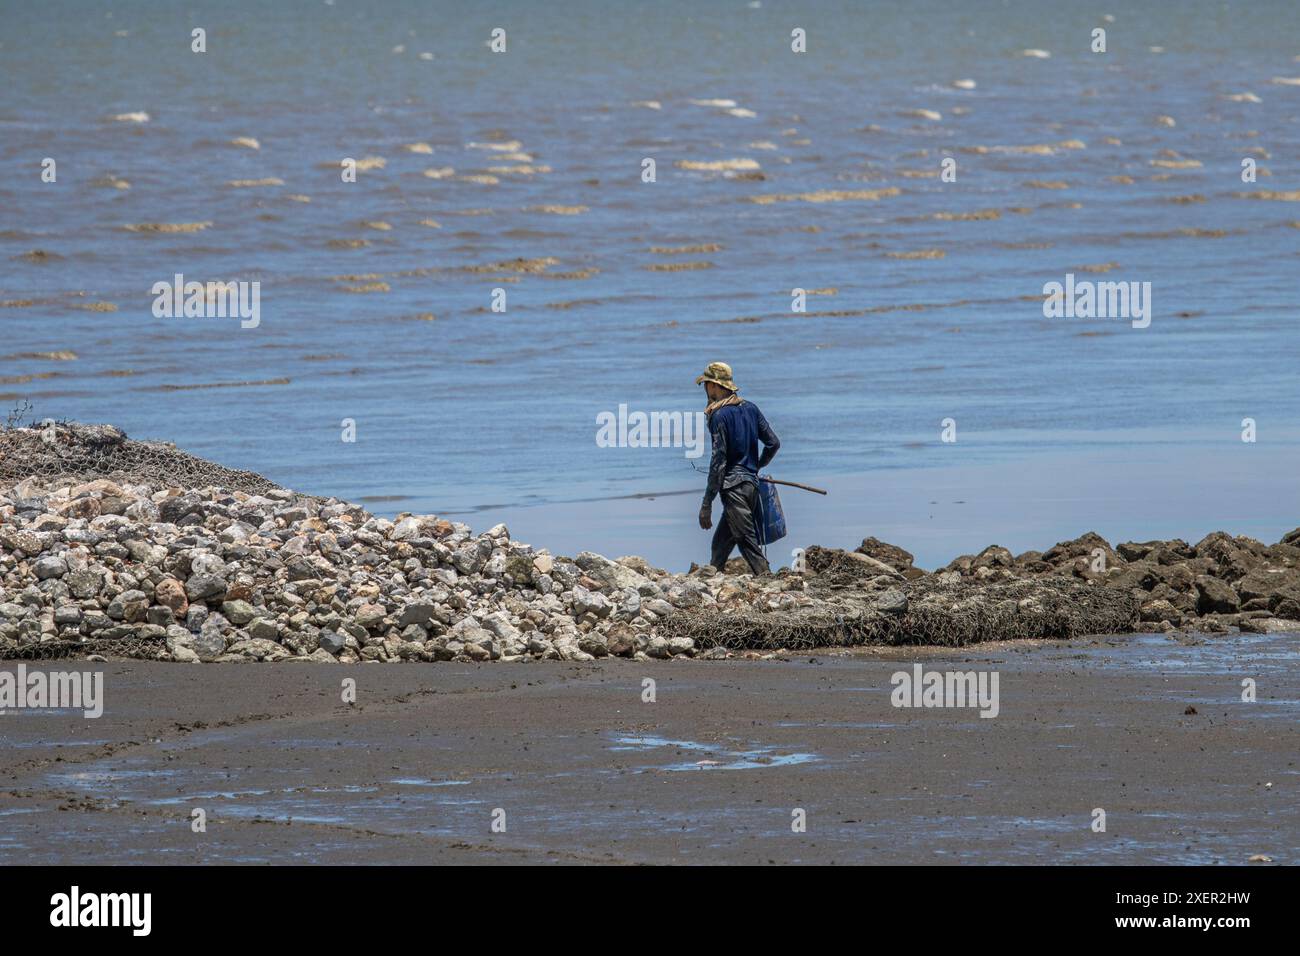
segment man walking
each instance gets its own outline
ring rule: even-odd
[[[712,541],[711,564],[721,572],[736,545],[754,574],[771,571],[759,545],[756,518],[759,496],[757,472],[771,462],[781,444],[757,406],[739,397],[730,365],[714,361],[696,380],[697,385],[704,384],[708,399],[706,411],[712,442],[712,453],[707,486],[699,516],[700,528],[707,530],[712,527],[712,505],[715,497],[722,495],[723,515]],[[764,447],[760,456],[758,447],[760,441]]]

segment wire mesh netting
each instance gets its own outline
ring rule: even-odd
[[[140,483],[153,483],[186,488],[213,486],[260,495],[279,486],[259,474],[225,467],[183,452],[170,443],[131,440],[119,429],[111,425],[56,422],[33,427],[23,427],[0,430],[0,486],[13,484],[30,477],[47,484],[62,481],[79,483],[103,478]]]
[[[700,646],[733,649],[804,649],[824,646],[921,644],[959,646],[994,640],[1031,639],[1063,639],[1090,634],[1124,633],[1132,630],[1138,614],[1138,602],[1129,592],[1060,576],[1002,583],[942,582],[934,575],[896,585],[906,598],[905,610],[891,613],[875,607],[878,592],[860,588],[856,593],[839,582],[824,591],[813,575],[807,587],[814,600],[801,607],[769,609],[755,603],[669,615],[659,626],[661,635],[690,637]]]
[[[92,655],[99,655],[106,658],[171,659],[167,649],[165,636],[132,635],[127,637],[101,638],[62,639],[15,645],[10,649],[0,649],[0,655],[3,659],[26,660],[53,660],[73,657],[83,659]]]

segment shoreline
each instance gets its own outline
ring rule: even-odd
[[[801,568],[762,578],[701,568],[675,575],[634,556],[612,559],[586,550],[568,558],[515,540],[503,524],[480,533],[433,515],[400,515],[394,522],[337,499],[298,495],[252,473],[227,469],[167,445],[137,443],[111,427],[62,423],[49,430],[11,429],[0,434],[0,474],[17,481],[0,494],[0,658],[129,656],[180,661],[462,661],[762,656],[826,646],[889,644],[960,646],[1007,638],[1064,639],[1092,633],[1193,630],[1211,633],[1300,631],[1300,528],[1273,545],[1216,531],[1192,545],[1182,540],[1110,543],[1091,532],[1038,553],[990,546],[929,573],[914,566],[911,553],[870,536],[853,551],[811,546],[800,555]]]

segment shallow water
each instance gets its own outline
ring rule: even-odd
[[[697,410],[702,399],[692,380],[708,360],[726,359],[784,439],[777,476],[826,483],[833,495],[792,505],[823,543],[850,544],[911,502],[905,493],[864,514],[863,499],[893,471],[971,487],[990,469],[1050,468],[1044,480],[1132,474],[1116,503],[1095,502],[1062,537],[1120,514],[1140,537],[1145,513],[1163,508],[1169,491],[1137,480],[1149,457],[1177,456],[1184,525],[1254,523],[1274,537],[1296,524],[1297,495],[1278,500],[1269,477],[1298,465],[1295,301],[1300,203],[1241,195],[1295,191],[1300,87],[1271,82],[1300,75],[1291,6],[1278,0],[1235,9],[1209,0],[1113,9],[1114,23],[1051,3],[809,3],[795,14],[774,4],[438,3],[264,5],[238,0],[174,9],[52,1],[7,8],[1,40],[0,155],[13,172],[0,183],[0,393],[8,405],[29,397],[36,415],[106,421],[306,490],[368,499],[376,510],[457,513],[481,528],[507,517],[516,535],[543,546],[566,530],[540,506],[558,504],[581,545],[680,566],[706,546],[693,526],[700,477],[680,448],[598,448],[595,416],[614,410]],[[1154,318],[1145,330],[1119,320],[1043,318],[1042,287],[1065,277],[1151,282]],[[151,286],[178,273],[190,279],[261,282],[260,326],[241,330],[236,319],[155,319]],[[1027,489],[990,483],[979,507],[1012,511]],[[351,183],[340,182],[339,158],[383,157]],[[509,52],[495,56],[483,46],[492,26],[507,28]],[[791,17],[809,32],[809,53],[789,53]],[[678,491],[655,511],[619,496]],[[993,515],[971,523],[984,544],[1003,534]],[[129,231],[126,225],[204,224],[187,232]],[[792,288],[835,294],[809,294],[806,315],[790,313]],[[1089,31],[1107,27],[1109,53],[1088,52]],[[193,26],[208,29],[208,53],[189,51]],[[955,183],[935,177],[945,155],[958,160]],[[1241,183],[1244,156],[1272,174]],[[1243,417],[1257,419],[1258,444],[1240,442]],[[915,518],[894,537],[909,546],[924,530]],[[644,157],[657,159],[658,183],[639,182]],[[57,183],[39,181],[44,156],[58,161]],[[939,441],[943,419],[956,420],[957,443]],[[507,290],[507,312],[489,311],[495,288]],[[340,441],[342,420],[355,419],[357,442]],[[526,272],[492,265],[552,258]],[[935,543],[931,564],[960,550]]]
[[[1274,634],[1235,633],[1230,635],[1191,635],[1181,640],[1162,635],[1128,635],[1114,639],[1114,644],[1102,644],[1089,650],[1087,658],[1097,664],[1129,670],[1152,670],[1169,673],[1226,674],[1240,673],[1245,676],[1291,672],[1300,660],[1300,649],[1297,645],[1297,635],[1278,632]],[[1296,706],[1298,702],[1273,700],[1272,704]]]
[[[611,751],[656,751],[663,748],[700,756],[699,760],[688,760],[644,768],[640,771],[723,770],[756,769],[797,765],[820,760],[817,754],[803,752],[783,753],[770,746],[760,745],[738,750],[691,741],[670,739],[648,735],[644,736],[617,736]]]

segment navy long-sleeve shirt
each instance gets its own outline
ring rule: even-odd
[[[747,400],[738,405],[728,405],[717,410],[709,417],[709,427],[712,437],[712,454],[703,505],[709,508],[721,489],[733,487],[743,481],[756,482],[758,471],[769,463],[779,450],[780,441],[757,406]],[[758,447],[760,441],[764,447],[760,455]]]

